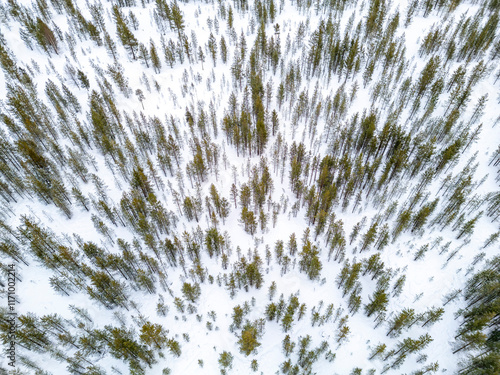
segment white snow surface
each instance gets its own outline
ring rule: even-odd
[[[224,225],[220,221],[219,230],[229,235],[232,249],[231,262],[237,261],[237,245],[245,257],[256,249],[264,263],[264,285],[259,289],[239,290],[232,300],[223,284],[203,282],[196,313],[179,313],[173,304],[174,297],[181,297],[182,284],[187,281],[180,267],[168,269],[168,284],[174,296],[157,286],[157,293],[162,294],[170,310],[165,318],[156,314],[158,295],[132,290],[130,299],[137,303],[138,309],[123,310],[127,327],[138,328],[134,321],[139,315],[152,322],[161,324],[181,344],[182,354],[178,359],[163,349],[165,355],[151,368],[145,369],[148,375],[162,374],[163,368],[170,368],[172,374],[217,374],[219,354],[227,350],[235,356],[230,374],[251,374],[250,363],[256,358],[261,374],[275,374],[286,359],[282,351],[282,340],[287,333],[294,341],[311,334],[310,351],[326,340],[337,357],[329,363],[322,354],[311,370],[317,374],[348,374],[357,366],[366,374],[370,368],[381,372],[385,363],[378,359],[368,360],[370,349],[385,342],[390,350],[402,339],[429,333],[434,340],[423,351],[428,357],[424,363],[416,363],[417,355],[411,354],[400,368],[389,370],[385,374],[409,374],[427,364],[439,361],[440,372],[453,373],[458,369],[459,355],[452,355],[455,333],[459,323],[454,314],[462,305],[460,298],[450,302],[441,321],[423,329],[418,323],[396,339],[386,337],[387,322],[374,329],[375,323],[362,312],[376,286],[370,275],[362,276],[362,307],[355,316],[350,314],[347,324],[350,329],[349,339],[337,348],[337,323],[331,321],[321,326],[311,327],[311,309],[323,300],[322,314],[330,303],[347,314],[347,299],[334,283],[343,265],[328,259],[328,249],[322,235],[314,242],[320,250],[323,267],[319,281],[310,281],[297,264],[283,276],[274,256],[274,245],[279,239],[287,242],[292,233],[296,233],[299,249],[304,230],[308,227],[304,208],[294,217],[290,208],[296,200],[290,189],[287,170],[282,184],[280,174],[272,174],[274,185],[272,200],[279,203],[281,195],[288,201],[287,212],[280,213],[275,229],[270,222],[264,233],[259,229],[254,237],[244,231],[239,221],[240,210],[231,205],[231,212]],[[163,59],[160,73],[131,60],[115,35],[110,3],[104,3],[106,27],[115,40],[125,74],[131,89],[141,88],[145,95],[144,108],[133,93],[126,99],[114,85],[117,107],[122,111],[143,113],[148,117],[156,116],[166,123],[165,116],[178,118],[184,142],[181,146],[184,166],[191,158],[188,144],[189,132],[184,118],[186,107],[197,108],[201,102],[206,112],[211,99],[215,104],[219,126],[227,107],[229,96],[233,90],[241,102],[242,92],[233,87],[230,67],[235,48],[228,31],[227,23],[219,18],[219,32],[208,26],[207,19],[214,19],[218,12],[218,3],[195,2],[178,3],[185,17],[186,35],[196,32],[198,46],[206,45],[211,29],[218,40],[224,35],[228,44],[228,61],[225,65],[218,56],[216,68],[208,54],[202,68],[201,64],[177,63],[171,69]],[[381,259],[393,272],[391,287],[399,275],[406,274],[406,282],[401,296],[389,299],[388,316],[411,306],[418,314],[432,307],[441,307],[445,294],[463,287],[467,278],[484,264],[484,259],[471,267],[474,258],[483,250],[487,259],[498,253],[498,245],[479,250],[488,236],[498,230],[498,223],[482,216],[469,242],[447,263],[451,252],[463,244],[449,226],[442,231],[436,226],[420,235],[404,233],[381,252]],[[112,61],[104,49],[90,40],[78,41],[75,48],[76,59],[72,58],[66,44],[60,43],[60,54],[49,56],[36,46],[31,51],[20,38],[18,24],[11,21],[9,30],[2,24],[2,32],[19,66],[33,67],[35,61],[40,68],[36,81],[40,98],[45,98],[43,91],[48,78],[57,83],[64,82],[78,98],[82,107],[82,120],[87,121],[89,91],[74,86],[63,70],[67,60],[87,74],[92,89],[98,90],[91,62],[105,69]],[[28,266],[16,265],[23,282],[18,283],[18,314],[34,313],[40,316],[56,313],[67,319],[74,319],[70,305],[86,308],[94,320],[93,325],[102,329],[106,324],[120,325],[114,314],[81,292],[62,297],[50,287],[49,280],[53,273],[31,258]],[[474,104],[485,93],[490,94],[482,119],[483,129],[478,140],[461,156],[458,164],[433,182],[429,202],[434,199],[443,178],[452,170],[455,176],[476,152],[478,167],[475,178],[488,177],[475,193],[481,195],[498,190],[494,169],[488,165],[492,153],[498,146],[499,134],[497,125],[499,88],[491,74],[475,87],[464,119],[469,118]],[[303,320],[295,320],[290,331],[284,334],[279,323],[266,321],[264,334],[256,353],[247,357],[238,351],[237,336],[241,331],[229,332],[233,307],[249,302],[252,311],[244,317],[251,321],[264,317],[266,305],[270,302],[267,290],[273,281],[278,285],[274,303],[282,293],[286,302],[292,293],[308,306]],[[10,206],[7,222],[15,229],[22,214],[34,217],[39,224],[50,229],[68,245],[75,246],[74,233],[113,252],[117,251],[111,242],[96,231],[90,219],[92,211],[87,213],[73,205],[73,217],[69,220],[53,205],[23,199]],[[227,144],[223,131],[219,127],[219,136],[213,139],[227,157],[227,164],[220,158],[218,179],[212,175],[201,187],[203,196],[209,196],[209,187],[213,182],[221,196],[229,197],[230,188],[236,177],[238,187],[249,179],[247,165],[258,165],[259,157],[238,156],[233,146]],[[280,24],[282,54],[288,34],[294,41],[299,22],[308,22],[304,45],[325,14],[316,14],[313,7],[308,12],[299,12],[290,1],[285,0],[274,22]],[[406,37],[406,58],[415,57],[411,63],[416,65],[413,75],[414,79],[428,60],[418,57],[419,42],[434,23],[441,22],[442,16],[431,14],[427,19],[417,14],[408,28],[400,27],[397,33]],[[140,27],[133,34],[147,46],[151,37],[159,47],[161,34],[152,18],[154,2],[140,6],[123,9],[134,11]],[[373,217],[384,211],[391,202],[380,208],[363,201],[359,208],[352,212],[352,203],[343,213],[339,207],[337,218],[342,218],[347,238],[353,226],[363,218],[368,218],[361,234],[367,230]],[[118,174],[113,176],[102,155],[93,150],[98,167],[94,173],[106,183],[108,196],[118,206],[122,195],[129,187]],[[179,217],[175,232],[178,237],[200,225],[203,231],[211,226],[205,213],[199,223],[188,221],[179,213],[167,186],[158,195],[165,207]],[[346,91],[350,92],[355,81],[360,85],[355,101],[350,108],[350,115],[370,108],[371,85],[363,89],[362,78],[360,74],[346,82]],[[236,36],[245,35],[249,53],[257,32],[252,33],[248,13],[239,13],[233,7]],[[66,365],[46,354],[30,352],[29,357],[51,374],[66,374]],[[290,127],[292,111],[282,110],[280,114],[280,130],[287,143],[299,142],[306,125],[300,124],[294,139]],[[127,364],[108,355],[102,358],[92,357],[92,361],[110,373],[128,374]],[[201,263],[214,278],[223,274],[220,259],[211,258],[202,250]],[[346,255],[351,261],[364,259],[375,253],[374,249],[359,254],[360,235],[352,245],[347,245]],[[443,238],[439,246],[427,252],[423,260],[413,261],[414,254],[423,244],[432,243],[438,236]],[[341,84],[334,77],[329,81],[319,79],[322,98],[334,93]],[[319,142],[312,142],[306,136],[305,145],[316,155],[326,155],[329,146],[318,136]],[[134,235],[123,227],[115,227],[108,222],[115,239],[122,238],[131,243]],[[266,70],[264,83],[272,80],[274,94],[282,78],[278,69],[275,75]],[[53,18],[62,33],[69,32],[66,17],[53,12]],[[299,92],[306,87],[312,97],[317,78],[307,80],[304,73]],[[403,19],[408,2],[391,2],[390,15],[398,8]],[[464,12],[472,13],[477,6],[462,4],[454,13],[456,19]],[[411,187],[400,186],[398,210],[410,192]],[[6,98],[6,78],[0,74],[0,98]],[[186,195],[196,195],[183,169]],[[266,151],[272,172],[271,151],[276,137],[270,137]],[[161,180],[179,189],[175,177],[161,175]],[[183,95],[181,89],[184,71],[188,77],[188,93]],[[217,315],[211,331],[206,327],[211,310]],[[92,183],[79,184],[83,192],[94,194]],[[271,264],[267,265],[265,257],[266,244],[273,253]],[[448,253],[439,254],[438,248],[451,240]],[[343,12],[342,29],[354,9]],[[300,57],[302,50],[286,56],[287,62]],[[84,17],[91,17],[82,1],[79,5]],[[320,117],[316,134],[322,135],[324,123]],[[459,64],[452,61],[446,68],[451,73]],[[164,34],[166,40],[176,37],[174,30]],[[143,71],[151,86],[149,91],[144,83]],[[274,30],[269,24],[265,30],[269,37]],[[158,93],[154,88],[154,80],[162,87]],[[7,367],[5,358],[0,357],[0,366]],[[61,148],[69,144],[68,140],[61,140]],[[434,115],[444,112],[445,108],[438,108]],[[183,337],[183,333],[189,334],[189,343]],[[355,25],[360,20],[357,8]],[[274,97],[271,106],[278,108]],[[197,360],[203,360],[204,366],[200,367]],[[3,295],[0,304],[7,305]],[[233,176],[232,166],[238,174]],[[24,350],[18,347],[19,356]]]

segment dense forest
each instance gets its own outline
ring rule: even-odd
[[[138,375],[143,374],[329,374],[352,375],[441,373],[480,375],[500,374],[500,131],[500,33],[498,0],[253,0],[110,0],[0,0],[0,221],[0,374]]]

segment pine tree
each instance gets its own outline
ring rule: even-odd
[[[398,278],[395,283],[393,289],[393,297],[399,296],[402,292],[406,279],[406,275],[403,274],[403,275]]]
[[[384,262],[381,262],[380,257],[380,253],[375,253],[377,254],[374,254],[369,258],[363,262],[364,269],[363,273],[363,277],[366,273],[372,273],[373,275],[372,280],[376,278],[384,268]]]
[[[393,230],[393,241],[406,229],[409,227],[411,218],[411,213],[410,209],[405,209],[407,210],[401,210],[396,221],[396,224]]]
[[[258,370],[258,363],[256,359],[253,359],[251,363],[251,366],[250,366],[253,372],[257,372]]]
[[[347,274],[344,281],[342,285],[343,291],[343,298],[348,292],[352,291],[356,292],[360,291],[361,287],[358,281],[359,275],[362,267],[362,263],[353,263],[351,269],[347,268]],[[340,277],[345,277],[342,273]]]
[[[76,202],[81,206],[87,211],[89,211],[90,203],[89,199],[85,197],[81,191],[78,188],[74,187],[72,189],[72,194]]]
[[[382,0],[375,0],[370,3],[370,7],[368,13],[365,23],[365,33],[366,37],[370,38],[376,35],[380,31],[382,27],[383,21],[386,15],[386,3]]]
[[[464,369],[470,369],[472,363],[479,362],[481,357],[485,354],[489,354],[491,360],[491,354],[498,354],[498,339],[499,323],[497,318],[498,314],[498,281],[500,258],[496,257],[487,263],[483,270],[475,274],[466,284],[465,294],[466,308],[460,311],[463,321],[455,337],[458,341],[455,347],[454,354],[463,350],[471,350],[478,349],[483,355],[475,356],[471,356],[469,361],[465,365]],[[439,316],[439,312],[435,314]]]
[[[283,317],[281,323],[282,328],[285,333],[289,331],[291,329],[293,322],[293,314],[289,312],[287,312]]]
[[[275,136],[279,128],[279,122],[278,115],[276,111],[277,110],[273,110],[271,115],[272,131],[272,135]]]
[[[224,197],[223,197],[220,203],[219,214],[223,221],[223,224],[225,224],[225,219],[229,216],[230,210],[230,204],[228,200]]]
[[[224,351],[220,354],[218,362],[222,369],[230,369],[232,368],[233,356],[230,352]]]
[[[116,24],[117,34],[121,41],[123,45],[129,52],[132,56],[134,61],[138,52],[139,43],[133,34],[128,27],[118,6],[114,5],[112,8],[113,12],[113,16]]]
[[[246,207],[243,207],[241,214],[241,221],[244,225],[244,227],[245,231],[253,236],[256,232],[257,228],[257,223],[254,212],[253,211],[249,211]]]
[[[349,300],[348,307],[351,314],[353,314],[357,313],[361,305],[361,296],[359,295],[357,290],[354,290],[351,294],[349,298]]]
[[[430,203],[423,206],[414,216],[412,220],[412,228],[411,230],[412,232],[420,230],[426,223],[429,217],[435,209],[439,200],[439,198],[437,198],[437,199]]]
[[[350,332],[350,330],[348,326],[347,325],[343,325],[339,330],[337,334],[337,343],[339,343],[339,346],[344,342],[346,341]]]
[[[373,295],[373,297],[370,297],[370,303],[366,304],[365,307],[365,312],[368,317],[369,317],[376,312],[380,315],[382,313],[386,310],[386,307],[388,302],[388,298],[386,292],[383,290],[376,290]]]
[[[367,232],[363,235],[362,245],[360,251],[361,252],[365,250],[374,242],[375,242],[375,239],[377,232],[378,223],[376,222],[372,225],[371,225]]]
[[[203,52],[203,50],[200,45],[199,47],[197,56],[199,61],[201,61],[202,67],[202,71],[203,69],[203,64],[205,61],[205,56]]]
[[[226,64],[227,60],[227,45],[223,35],[222,37],[221,35],[220,46],[220,51],[221,59],[224,64]]]
[[[424,257],[425,253],[427,252],[429,248],[429,244],[426,244],[419,248],[419,249],[416,253],[414,259],[415,261],[420,259]]]
[[[353,229],[349,237],[350,242],[349,243],[351,246],[353,242],[357,237],[362,226],[361,222],[358,222],[353,228]]]
[[[289,254],[293,257],[294,257],[297,251],[297,245],[295,232],[290,235],[288,246],[288,248]]]
[[[137,89],[135,92],[136,95],[138,99],[141,103],[142,108],[144,109],[144,105],[143,102],[145,98],[143,91],[141,89]]]
[[[425,348],[429,343],[433,341],[432,337],[427,334],[422,335],[416,340],[409,338],[405,339],[401,342],[398,343],[397,350],[390,352],[385,358],[386,361],[389,356],[393,355],[397,356],[395,361],[391,365],[392,368],[397,367],[403,362],[406,357],[407,353],[415,353]]]
[[[193,285],[189,283],[184,283],[182,287],[182,292],[185,298],[195,304],[201,294],[201,291],[199,285],[195,283],[194,285]]]
[[[460,370],[459,374],[496,374],[500,372],[500,355],[494,351],[493,353],[489,353],[472,358],[466,363],[465,367]]]
[[[149,54],[151,61],[151,63],[156,73],[160,73],[161,71],[161,61],[158,55],[158,53],[155,45],[153,40],[151,38],[150,40],[150,47]]]
[[[178,39],[182,41],[182,37],[184,30],[185,26],[184,21],[183,14],[178,5],[176,0],[174,0],[170,5],[170,16],[169,21],[171,21],[171,27],[173,27],[177,33],[178,35]]]
[[[133,333],[123,328],[119,328],[110,326],[106,326],[106,334],[110,336],[109,339],[105,339],[112,355],[117,358],[121,358],[132,361],[143,360],[146,364],[150,366],[155,362],[153,353],[143,348],[138,342],[134,340]]]
[[[240,306],[241,305],[238,305],[233,308],[233,312],[232,316],[233,322],[230,327],[231,331],[235,329],[241,329],[241,326],[243,322],[243,318],[246,313],[248,313],[248,311]]]
[[[126,288],[124,284],[111,278],[106,272],[97,271],[92,274],[90,278],[93,285],[93,287],[88,286],[87,291],[90,297],[99,301],[107,308],[111,309],[115,306],[120,306],[127,309],[126,301],[129,299],[126,293]]]
[[[473,233],[477,220],[479,219],[483,212],[481,210],[481,212],[477,214],[474,218],[464,223],[458,235],[457,234],[457,239],[459,239],[463,236],[465,235],[469,236]]]
[[[167,340],[166,334],[168,334],[160,324],[155,324],[150,322],[146,322],[146,323],[142,325],[139,337],[141,341],[147,345],[161,349],[163,348]]]
[[[302,251],[299,253],[300,259],[299,263],[301,272],[305,272],[311,280],[315,280],[319,278],[322,267],[321,261],[320,261],[318,256],[319,252],[316,246],[312,244],[308,238],[308,230],[306,230]]]
[[[258,341],[259,335],[257,328],[253,324],[247,323],[244,327],[242,331],[241,335],[237,343],[240,345],[240,351],[247,356],[255,352],[257,348],[261,345]]]
[[[177,357],[180,357],[181,353],[181,348],[179,342],[173,339],[169,339],[167,342],[167,345],[171,353]]]
[[[423,322],[422,327],[423,327],[429,324],[433,324],[438,321],[442,319],[442,315],[444,314],[444,308],[432,308],[425,312],[425,314],[422,319]]]
[[[139,43],[138,54],[138,59],[141,60],[146,67],[149,68],[149,64],[150,56],[147,48],[143,43]]]
[[[415,319],[415,313],[413,309],[403,309],[400,313],[393,318],[389,323],[389,329],[386,336],[397,337],[399,336],[404,328],[409,326]]]
[[[53,32],[44,21],[37,17],[36,26],[36,32],[35,37],[38,43],[43,47],[45,51],[48,51],[48,46],[58,55],[58,47],[57,40]]]
[[[485,242],[482,248],[484,249],[485,248],[496,242],[500,236],[500,231],[497,231],[499,232],[492,233]]]
[[[375,358],[376,357],[381,357],[383,356],[387,346],[385,345],[387,344],[378,344],[372,351],[370,355],[369,360],[371,360]]]
[[[148,177],[144,172],[143,167],[138,166],[132,171],[131,185],[132,187],[142,193],[143,197],[147,199],[150,193],[153,193],[151,184]]]
[[[289,335],[286,335],[284,339],[283,338],[282,347],[283,351],[286,357],[289,357],[291,353],[293,353],[295,347],[295,343],[292,341],[291,340]]]
[[[209,37],[208,44],[208,50],[210,51],[210,55],[214,63],[214,66],[216,66],[217,54],[217,43],[215,38],[213,34],[211,32]]]

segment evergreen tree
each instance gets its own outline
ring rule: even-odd
[[[214,63],[214,66],[216,66],[217,54],[217,43],[215,38],[213,34],[211,32],[209,37],[208,44],[208,50],[210,51],[210,55]]]
[[[316,246],[311,243],[308,237],[308,229],[306,229],[302,250],[299,254],[300,258],[299,264],[300,266],[300,271],[304,272],[308,275],[309,279],[314,280],[319,278],[322,267],[321,261],[320,261],[318,256],[319,252]]]
[[[155,361],[152,352],[145,349],[135,340],[132,331],[129,331],[124,328],[120,328],[109,326],[105,326],[106,331],[105,335],[109,335],[109,338],[105,339],[112,355],[119,359],[122,358],[131,361],[143,360],[150,367]]]
[[[221,59],[224,64],[226,64],[227,60],[227,45],[223,35],[222,37],[221,35],[220,46],[220,51]]]
[[[258,341],[259,336],[260,336],[256,326],[250,323],[246,323],[242,331],[241,335],[237,343],[240,345],[240,351],[247,356],[255,352],[257,347],[261,345]]]
[[[370,303],[366,304],[365,307],[365,312],[368,317],[375,313],[378,313],[379,315],[385,311],[388,302],[388,298],[386,292],[383,290],[378,290],[374,292],[373,297],[370,297]]]
[[[149,54],[151,61],[153,67],[156,73],[160,73],[161,69],[161,61],[158,55],[158,53],[155,45],[152,39],[150,39],[150,47]]]
[[[222,369],[230,369],[232,368],[233,356],[230,352],[224,351],[220,354],[218,362]]]
[[[396,281],[393,288],[393,297],[399,296],[402,292],[406,279],[406,275],[401,275]]]
[[[116,306],[120,306],[127,308],[126,303],[128,299],[126,292],[126,288],[124,284],[117,281],[112,278],[105,272],[98,271],[93,273],[90,277],[93,287],[88,286],[87,291],[90,297],[102,303],[106,308],[111,309]]]
[[[118,5],[114,5],[112,8],[113,12],[113,16],[116,24],[117,34],[121,41],[123,45],[128,51],[131,55],[134,60],[135,60],[138,52],[139,44],[137,40],[133,34],[128,27],[125,21]]]
[[[185,298],[191,302],[195,304],[201,294],[201,292],[200,288],[198,284],[193,285],[189,283],[184,283],[182,287],[182,292]]]
[[[375,239],[377,232],[378,223],[376,221],[368,230],[363,236],[362,246],[361,247],[360,252],[366,250],[374,241],[375,243]]]
[[[244,227],[245,231],[253,236],[256,232],[257,228],[257,223],[254,212],[253,211],[249,211],[246,207],[243,207],[241,214],[241,221],[244,225]]]
[[[174,0],[170,5],[170,16],[169,21],[171,21],[171,28],[172,28],[177,32],[179,41],[183,39],[184,38],[182,38],[185,26],[183,14],[176,0]]]
[[[295,347],[295,343],[294,342],[290,340],[290,336],[288,335],[287,334],[283,340],[282,345],[282,347],[283,351],[286,357],[289,357],[291,353],[293,353]]]
[[[438,321],[442,319],[442,315],[444,314],[444,309],[442,308],[432,308],[427,311],[426,311],[424,317],[423,315],[422,322],[423,322],[422,327],[423,327],[429,324],[433,324]]]
[[[161,349],[163,348],[167,340],[166,333],[163,327],[158,324],[154,324],[150,322],[146,322],[143,326],[142,324],[139,339],[147,345]]]
[[[370,360],[371,360],[378,356],[381,357],[383,356],[386,349],[386,344],[378,344],[371,352],[369,359]]]
[[[203,69],[203,64],[205,60],[205,56],[203,50],[200,45],[197,56],[202,65],[202,71]]]
[[[399,336],[404,328],[409,326],[415,319],[415,313],[413,309],[403,309],[400,313],[393,318],[389,323],[389,329],[386,335],[387,336],[395,337]]]
[[[478,349],[477,354],[470,356],[468,361],[464,365],[463,369],[469,373],[475,363],[483,366],[490,362],[494,369],[498,362],[494,365],[495,361],[498,357],[499,322],[498,317],[498,288],[500,268],[500,257],[495,257],[487,263],[484,269],[468,279],[464,295],[465,297],[466,307],[459,312],[463,321],[459,328],[456,337],[457,343],[455,347],[454,354],[463,350],[471,350]],[[429,318],[440,317],[439,311],[429,314]]]
[[[58,45],[57,40],[53,32],[46,23],[39,18],[37,18],[36,25],[36,32],[35,36],[38,43],[43,47],[45,51],[48,51],[48,46],[58,55]]]

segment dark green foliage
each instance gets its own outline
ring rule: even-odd
[[[234,263],[234,267],[235,271],[231,275],[233,279],[233,285],[227,287],[234,288],[240,288],[244,287],[247,291],[249,286],[255,286],[258,290],[262,285],[263,281],[262,266],[262,261],[259,255],[255,252],[254,252],[251,263],[245,257],[241,257],[239,261]]]
[[[185,298],[193,303],[195,303],[198,299],[201,294],[200,286],[197,284],[191,285],[193,284],[188,283],[184,283],[182,287],[182,292]]]
[[[151,63],[156,73],[160,73],[161,69],[161,61],[158,55],[158,53],[155,45],[152,39],[150,41],[150,45],[149,54],[151,61]]]
[[[499,308],[500,258],[496,257],[487,263],[484,269],[468,280],[464,295],[466,305],[464,309],[459,312],[462,322],[455,337],[457,341],[454,352],[455,353],[465,350],[471,351],[468,361],[464,364],[460,373],[471,374],[486,374],[489,370],[496,371],[499,367],[499,336],[500,329],[498,317],[500,313]],[[434,314],[429,317],[434,318]]]
[[[425,313],[421,320],[423,322],[422,327],[426,326],[427,325],[431,325],[438,321],[442,319],[442,315],[444,314],[444,308],[432,308],[425,312]]]
[[[257,223],[254,211],[249,211],[246,207],[243,207],[241,214],[241,221],[244,225],[244,227],[245,231],[252,235],[256,234],[257,224]]]
[[[183,39],[182,38],[182,36],[185,26],[184,21],[183,14],[178,5],[177,1],[173,1],[170,5],[170,15],[169,19],[170,23],[170,27],[174,29],[178,34],[179,40]]]
[[[136,59],[138,51],[139,44],[133,33],[129,29],[120,10],[120,9],[117,5],[113,5],[113,15],[116,25],[117,34],[121,41],[123,45],[128,51],[131,55],[134,60]]]
[[[138,360],[142,360],[149,366],[156,362],[152,352],[142,347],[134,338],[133,332],[125,329],[110,326],[106,326],[103,334],[106,335],[103,339],[106,341],[112,355],[117,358],[122,358],[131,362]],[[105,337],[109,334],[109,338]]]
[[[226,64],[227,60],[227,45],[223,35],[222,37],[221,35],[220,46],[220,51],[221,59],[224,64]]]
[[[381,357],[382,357],[386,349],[386,344],[379,344],[372,350],[369,359],[371,360],[378,356]]]
[[[255,352],[257,348],[261,345],[258,341],[261,335],[258,330],[256,324],[247,323],[244,327],[239,338],[238,343],[240,346],[240,352],[247,356]]]
[[[439,200],[439,198],[437,198],[437,199],[430,203],[423,206],[414,216],[412,220],[413,223],[411,231],[413,232],[419,230],[424,227],[429,217],[435,209]]]
[[[232,368],[233,356],[230,352],[224,351],[220,354],[218,362],[222,369],[230,369]]]
[[[120,325],[99,327],[90,315],[74,307],[75,319],[71,321],[51,316],[19,315],[17,343],[27,352],[19,359],[26,372],[44,373],[29,357],[29,350],[66,362],[66,370],[73,374],[105,373],[99,366],[107,355],[124,360],[131,374],[147,374],[154,362],[181,355],[177,326],[163,327],[141,315],[141,296],[150,297],[163,289],[154,301],[158,316],[165,317],[169,305],[175,309],[175,318],[191,325],[207,321],[208,336],[224,329],[224,316],[216,323],[215,312],[207,318],[201,284],[223,288],[232,299],[239,292],[253,300],[234,306],[225,316],[244,356],[254,355],[261,344],[264,320],[249,322],[261,314],[281,332],[284,374],[314,374],[313,362],[336,359],[328,343],[342,345],[352,333],[346,321],[363,307],[364,313],[383,329],[388,343],[370,347],[369,360],[381,359],[380,372],[396,372],[407,358],[415,357],[417,363],[405,366],[415,375],[439,371],[437,363],[425,363],[427,356],[422,351],[432,340],[429,336],[401,338],[411,328],[423,331],[450,314],[443,309],[461,293],[459,288],[444,296],[443,305],[418,312],[397,305],[405,299],[405,268],[389,269],[392,253],[419,261],[412,266],[424,266],[430,256],[450,259],[460,251],[473,260],[467,274],[492,251],[500,234],[492,227],[500,217],[500,192],[490,190],[494,172],[476,182],[478,172],[500,166],[500,149],[481,150],[465,164],[462,159],[488,141],[496,98],[477,93],[497,83],[499,76],[498,1],[473,2],[465,14],[454,13],[461,1],[410,0],[404,9],[385,0],[347,1],[277,2],[276,0],[218,2],[210,8],[173,0],[118,0],[111,3],[84,4],[73,0],[34,0],[30,6],[9,0],[0,5],[0,64],[5,75],[4,97],[0,106],[0,270],[6,274],[8,258],[24,265],[17,276],[20,281],[34,260],[51,271],[46,275],[51,287],[61,296],[80,295],[111,311]],[[464,288],[465,303],[457,315],[458,330],[453,350],[464,360],[459,374],[496,374],[499,371],[498,258],[491,260]],[[312,307],[310,316],[299,295],[275,295],[298,271],[322,289],[335,282],[344,300]],[[417,39],[418,56],[410,56],[404,27],[431,16],[439,21]],[[257,360],[235,361],[227,348],[214,348],[223,374],[238,363],[238,371],[258,371]],[[76,234],[68,237],[66,227],[47,229],[47,221],[54,225],[92,221],[98,238],[94,244]],[[330,329],[328,340],[313,348],[313,336],[295,336],[302,320]],[[278,229],[286,237],[303,219],[306,228],[299,249],[295,232],[288,238],[277,233],[272,244],[266,234]],[[458,242],[427,239],[428,230],[442,231],[449,226]],[[224,231],[238,220],[246,233],[240,238]],[[294,7],[302,18],[296,24],[287,22],[287,7]],[[1,338],[6,341],[5,309],[0,309]],[[265,275],[280,272],[283,280],[265,284]],[[22,47],[47,58],[14,55]],[[33,217],[14,217],[25,202]],[[483,248],[477,254],[466,254],[469,243]],[[207,58],[223,67],[204,69]],[[490,152],[490,165],[477,168],[485,160],[483,152]],[[264,309],[258,298],[265,292],[269,299]],[[363,373],[359,365],[351,364],[353,374]],[[120,59],[128,55],[133,61],[123,65]],[[485,229],[483,240],[476,242],[479,231]],[[327,272],[340,271],[335,281]],[[210,96],[201,97],[205,83]],[[41,216],[37,199],[45,205]],[[115,46],[118,38],[126,53]],[[143,16],[152,15],[150,26]],[[24,46],[13,46],[19,38]]]
[[[367,273],[369,273],[373,274],[372,279],[372,280],[379,276],[382,271],[383,271],[384,267],[384,263],[380,259],[380,253],[376,253],[371,256],[364,262],[364,267],[363,276]]]
[[[395,316],[389,323],[389,329],[386,336],[397,337],[401,334],[403,329],[408,327],[414,322],[415,318],[415,313],[413,309],[403,309],[400,313]]]
[[[214,63],[214,66],[216,66],[217,54],[217,43],[215,38],[213,34],[211,32],[208,42],[208,49],[210,53],[210,55]]]
[[[388,301],[388,296],[384,290],[378,290],[374,292],[373,297],[370,297],[370,303],[365,305],[365,312],[368,317],[372,316],[374,313],[378,313],[378,315],[382,314],[386,309]]]
[[[106,308],[111,309],[117,306],[127,308],[126,301],[127,303],[128,297],[126,291],[125,285],[113,279],[105,272],[98,271],[91,274],[90,279],[93,286],[88,286],[87,291],[90,297],[102,303]]]
[[[343,290],[343,296],[346,296],[348,292],[352,291],[357,294],[361,290],[361,286],[358,280],[361,271],[362,265],[361,263],[355,263],[351,266],[349,265],[349,261],[347,260],[344,265],[340,273],[337,278],[337,286]]]
[[[365,33],[367,37],[374,37],[380,30],[383,23],[383,19],[385,18],[386,14],[386,5],[384,0],[370,0],[370,6],[366,20],[365,27]]]
[[[140,333],[141,332],[139,337],[141,341],[150,346],[150,347],[154,347],[158,349],[162,349],[164,347],[167,340],[165,329],[160,325],[147,322],[142,326]]]
[[[39,18],[38,17],[36,21],[35,32],[35,38],[40,45],[44,48],[44,50],[48,52],[49,48],[58,54],[58,45],[57,40],[53,32],[46,23]]]
[[[299,254],[300,258],[299,263],[300,267],[300,271],[305,272],[311,280],[315,280],[319,278],[321,272],[322,266],[321,262],[318,257],[319,253],[317,247],[310,242],[309,237],[309,233],[307,229],[304,235],[302,250]]]
[[[404,361],[407,355],[411,353],[416,353],[420,351],[426,347],[433,339],[427,334],[422,335],[417,339],[406,338],[398,343],[396,349],[389,351],[383,360],[386,360],[390,357],[395,356],[395,360],[386,368],[398,368]]]

